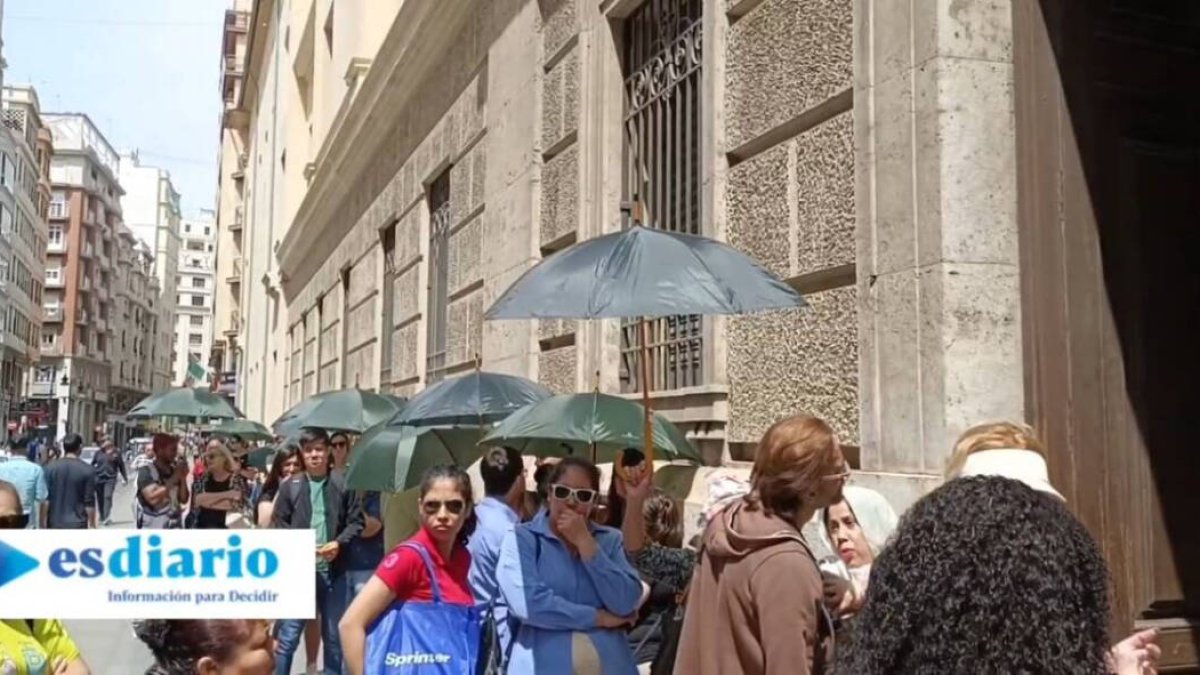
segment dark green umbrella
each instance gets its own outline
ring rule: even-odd
[[[476,370],[468,374],[444,380],[414,396],[392,420],[390,424],[401,424],[415,426],[478,425],[491,423],[502,419],[528,404],[550,397],[551,392],[537,383],[522,377]]]
[[[418,484],[425,470],[438,464],[456,464],[464,469],[479,459],[484,450],[476,444],[486,432],[483,428],[463,427],[447,427],[437,428],[382,424],[368,430],[354,445],[346,475],[347,488],[355,490],[401,492]]]
[[[513,447],[525,454],[541,456],[558,456],[575,455],[593,458],[598,462],[612,462],[624,448],[643,448],[643,432],[644,408],[636,402],[623,398],[594,392],[590,394],[557,395],[530,405],[512,414],[481,440],[481,444]],[[652,418],[652,441],[656,459],[665,460],[681,459],[700,462],[700,458],[692,446],[673,424],[656,413]]]
[[[214,436],[224,438],[236,436],[245,441],[255,442],[260,441],[271,441],[274,437],[270,430],[260,423],[245,419],[236,419],[234,420],[223,420],[209,428],[209,433]]]
[[[258,469],[259,471],[266,472],[270,470],[270,466],[279,449],[274,446],[264,446],[253,450],[246,454],[245,462],[246,467]]]
[[[207,390],[184,387],[160,392],[147,397],[131,408],[126,417],[130,419],[150,419],[164,417],[179,418],[232,419],[244,416],[224,398]]]
[[[338,431],[360,433],[371,427],[389,420],[400,410],[404,403],[403,399],[352,388],[318,394],[306,399],[287,411],[273,423],[272,427],[277,434],[287,437],[294,437],[303,428],[319,428],[328,431]]]

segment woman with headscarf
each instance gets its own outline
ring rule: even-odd
[[[846,486],[841,499],[820,512],[819,527],[822,538],[828,542],[836,557],[822,561],[821,566],[824,573],[824,586],[826,603],[841,619],[851,615],[860,608],[867,589],[871,567],[889,537],[897,526],[898,518],[893,508],[882,495],[871,489],[855,486]]]

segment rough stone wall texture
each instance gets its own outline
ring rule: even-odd
[[[418,378],[420,374],[417,361],[418,347],[418,336],[423,337],[423,333],[419,332],[423,326],[418,322],[413,322],[396,329],[393,333],[391,343],[392,352],[391,359],[391,366],[393,381],[404,382]]]
[[[845,0],[766,0],[730,26],[727,45],[725,110],[727,147],[734,148],[795,117],[839,92],[851,87],[853,78],[852,3]]]
[[[322,367],[319,380],[320,392],[331,391],[339,389],[338,374],[338,361]]]
[[[480,257],[482,225],[480,218],[476,217],[462,226],[450,236],[448,255],[448,281],[450,294],[456,293],[480,280]]]
[[[477,144],[451,168],[450,185],[451,222],[455,226],[484,205],[484,178],[486,174],[486,144]]]
[[[542,147],[548,149],[570,134],[578,130],[580,76],[579,71],[579,47],[573,47],[561,58],[543,78],[543,100]]]
[[[541,242],[548,243],[577,228],[579,216],[579,182],[578,147],[573,144],[546,162],[543,168],[542,180],[541,229]]]
[[[570,393],[576,391],[577,351],[575,345],[571,345],[543,352],[538,355],[538,382],[555,393]]]
[[[730,420],[727,434],[730,442],[756,442],[769,425],[786,415],[803,412],[827,419],[846,443],[858,444],[858,413],[857,294],[853,286],[808,295],[809,308],[730,318],[728,322],[730,398]]]
[[[449,308],[447,346],[447,363],[451,366],[472,362],[476,354],[482,354],[482,328],[483,316],[482,293],[475,291],[456,301],[451,302]]]
[[[393,284],[393,310],[392,317],[394,326],[400,325],[411,320],[420,312],[419,303],[420,292],[419,285],[419,270],[418,266],[412,266],[394,279]]]
[[[579,29],[579,21],[578,0],[538,0],[544,25],[543,32],[543,51],[548,56],[553,55],[570,39],[575,36]]]
[[[377,375],[374,370],[376,342],[371,342],[352,352],[346,353],[346,384],[350,387],[370,388],[375,386]]]

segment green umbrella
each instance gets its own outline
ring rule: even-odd
[[[265,446],[254,450],[248,453],[244,464],[248,467],[257,469],[264,472],[269,471],[271,463],[278,450],[275,446]]]
[[[231,437],[236,436],[246,441],[271,441],[274,437],[270,430],[260,423],[244,419],[237,419],[233,420],[224,420],[210,427],[209,432],[212,436],[223,437]]]
[[[185,387],[172,389],[154,394],[144,399],[133,407],[125,417],[132,419],[150,419],[162,417],[216,419],[232,419],[244,416],[224,398],[206,390]]]
[[[590,394],[557,395],[529,405],[513,413],[481,441],[482,445],[499,445],[513,447],[525,454],[544,456],[578,455],[592,458],[598,462],[611,462],[626,448],[643,448],[644,408],[636,402],[620,397],[594,392]],[[688,441],[673,424],[656,413],[652,418],[652,440],[656,459],[666,460],[683,459],[700,463],[701,459]]]
[[[476,445],[487,430],[479,427],[422,427],[382,424],[368,430],[353,447],[346,476],[347,487],[354,490],[401,492],[418,484],[425,470],[438,464],[456,464],[464,469],[479,459],[484,449]]]
[[[329,431],[338,431],[360,433],[373,426],[391,419],[403,406],[404,400],[395,396],[382,395],[353,388],[317,394],[292,407],[273,423],[272,427],[277,434],[287,437],[294,437],[303,428],[320,428]]]

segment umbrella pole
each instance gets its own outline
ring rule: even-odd
[[[644,410],[643,439],[643,451],[647,461],[652,462],[653,452],[652,425],[653,413],[651,407],[649,384],[649,334],[647,321],[643,315],[639,321],[640,337],[640,359],[642,402]]]

